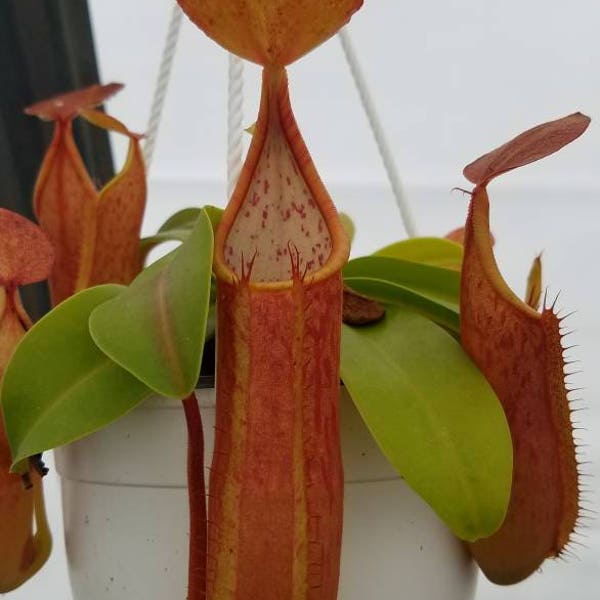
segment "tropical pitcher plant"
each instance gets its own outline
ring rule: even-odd
[[[589,125],[589,118],[578,113],[531,129],[467,166],[463,174],[474,184],[466,227],[461,293],[461,342],[492,385],[505,410],[513,438],[514,460],[511,498],[506,517],[500,529],[492,536],[471,544],[471,552],[488,578],[499,583],[515,583],[525,578],[538,568],[546,557],[557,556],[563,551],[576,526],[579,508],[579,493],[577,463],[565,379],[565,369],[559,319],[551,306],[544,305],[541,314],[536,309],[539,285],[532,285],[528,303],[520,300],[505,283],[496,266],[491,243],[487,185],[497,176],[552,154],[581,135]]]
[[[349,243],[335,208],[316,171],[297,126],[291,109],[285,66],[336,32],[362,3],[355,0],[339,0],[328,3],[326,11],[321,3],[255,3],[233,2],[227,12],[235,18],[224,18],[221,2],[181,2],[185,11],[207,34],[232,51],[263,66],[260,110],[252,141],[242,172],[216,232],[214,265],[218,282],[217,311],[217,405],[215,449],[210,481],[207,588],[207,598],[332,599],[337,597],[342,528],[343,482],[338,413],[340,340],[342,319],[342,269],[349,255]]]
[[[104,283],[130,283],[141,269],[140,234],[146,199],[146,186],[145,171],[140,145],[140,136],[131,132],[119,121],[94,109],[124,86],[115,83],[104,86],[94,85],[87,88],[48,99],[26,108],[26,113],[55,123],[53,140],[47,151],[35,186],[33,203],[35,215],[54,246],[56,258],[49,282],[52,303],[55,305],[82,289]],[[73,138],[72,121],[79,116],[105,130],[117,132],[130,138],[128,154],[121,172],[99,191],[87,170]]]
[[[39,103],[28,112],[56,122],[55,135],[40,172],[33,200],[37,216],[57,255],[49,279],[55,308],[25,335],[6,368],[1,397],[14,468],[25,459],[99,429],[155,393],[182,399],[187,421],[190,518],[188,599],[222,600],[334,600],[338,593],[343,516],[343,483],[338,408],[340,376],[369,429],[394,467],[466,544],[488,579],[501,584],[520,582],[567,545],[578,520],[578,472],[565,382],[559,319],[550,305],[539,310],[542,264],[536,259],[524,302],[503,281],[495,261],[489,222],[487,184],[499,175],[553,153],[585,132],[590,119],[579,113],[533,128],[467,166],[463,173],[474,184],[466,226],[448,237],[405,240],[347,263],[350,242],[333,203],[315,169],[291,110],[286,67],[331,36],[361,7],[362,0],[229,0],[178,0],[184,11],[199,28],[228,50],[263,67],[260,109],[245,164],[225,211],[209,207],[178,212],[140,246],[139,235],[145,200],[145,176],[139,136],[95,108],[120,86],[96,86]],[[130,138],[129,154],[122,172],[99,192],[86,171],[72,139],[71,122],[76,115]],[[201,416],[193,392],[199,374],[205,340],[213,335],[216,318],[217,413],[207,512]],[[33,269],[43,251],[20,258],[23,275],[11,266],[13,246],[0,246],[4,306],[21,306],[6,300],[16,285],[50,273],[50,262]],[[148,249],[169,238],[183,242],[176,250],[143,269]],[[16,341],[2,327],[1,357],[6,363]],[[35,367],[41,383],[30,375],[36,355],[48,358]],[[6,229],[17,231],[17,222],[8,220]]]
[[[51,539],[46,518],[41,477],[44,473],[43,466],[33,458],[20,463],[13,474],[9,472],[12,463],[11,454],[3,425],[0,420],[0,541],[0,594],[8,592],[19,586],[37,572],[48,558],[51,548]],[[4,209],[0,209],[0,378],[17,345],[32,323],[20,300],[19,286],[46,279],[53,265],[53,250],[48,238],[37,226],[21,216]],[[36,531],[32,530],[34,520]]]

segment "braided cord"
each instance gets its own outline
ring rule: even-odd
[[[147,125],[145,141],[143,152],[147,170],[149,170],[152,161],[168,88],[181,27],[183,13],[178,3],[175,1],[172,11],[157,78],[155,85],[149,120]]]
[[[241,170],[243,147],[243,78],[244,68],[242,59],[230,53],[229,56],[228,79],[227,132],[227,185],[228,197],[230,197],[235,187]]]
[[[417,236],[417,231],[415,221],[404,191],[403,185],[381,122],[363,72],[359,62],[358,57],[347,29],[342,29],[339,33],[341,44],[371,129],[400,213],[406,233],[410,237]]]

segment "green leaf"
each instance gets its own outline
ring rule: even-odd
[[[450,335],[430,321],[413,312],[391,308],[384,320],[372,326],[357,328],[343,326],[341,371],[343,381],[371,433],[393,466],[406,481],[437,513],[458,537],[471,541],[491,535],[502,523],[508,506],[512,476],[512,447],[510,433],[502,407],[487,381],[459,345]]]
[[[173,230],[184,229],[191,230],[199,216],[201,209],[196,207],[189,207],[191,208],[186,208],[179,211],[170,216],[160,227],[158,231],[161,232],[168,232]]]
[[[346,234],[351,244],[353,243],[355,235],[355,226],[353,221],[347,214],[343,213],[339,213],[339,217]]]
[[[430,237],[423,237],[421,238],[412,238],[395,243],[385,247],[375,253],[374,256],[382,256],[431,265],[460,271],[462,265],[463,253],[463,248],[460,244],[444,238]]]
[[[181,246],[143,271],[122,294],[94,310],[90,319],[91,334],[98,347],[115,362],[130,372],[152,389],[164,395],[179,398],[187,396],[194,388],[199,375],[205,337],[211,285],[213,234],[210,219],[204,210],[200,210],[195,226]]]
[[[141,253],[144,261],[151,250],[162,243],[170,241],[185,241],[191,232],[196,222],[201,211],[205,210],[211,222],[214,232],[219,223],[223,213],[223,209],[210,205],[206,205],[204,209],[198,208],[187,208],[177,212],[167,219],[159,229],[157,233],[141,240]]]
[[[126,371],[114,363],[97,348],[90,336],[88,326],[89,315],[96,306],[117,296],[124,288],[116,285],[103,285],[80,292],[62,303],[33,326],[19,344],[5,372],[1,393],[7,433],[15,464],[27,457],[73,441],[101,428],[126,413],[152,394],[152,391]]]
[[[210,219],[213,230],[213,234],[215,232],[221,220],[222,216],[224,212],[224,209],[210,205],[205,205],[204,209]]]
[[[157,233],[148,237],[142,238],[140,250],[144,261],[151,250],[162,243],[170,241],[178,241],[182,242],[188,237],[193,225],[197,219],[201,209],[197,208],[186,208],[176,213],[167,219],[159,229]]]
[[[345,283],[354,290],[367,296],[385,303],[408,306],[455,332],[459,332],[459,307],[460,275],[458,271],[381,256],[370,256],[351,260],[343,270]]]

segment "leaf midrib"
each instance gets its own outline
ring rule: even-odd
[[[171,262],[159,276],[157,284],[157,304],[158,324],[159,334],[164,343],[164,348],[166,359],[170,366],[169,372],[172,374],[174,385],[181,391],[183,390],[182,396],[185,395],[186,382],[180,355],[174,342],[175,337],[169,315],[167,291],[168,286],[167,281],[167,276],[173,263]]]

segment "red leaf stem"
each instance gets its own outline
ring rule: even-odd
[[[193,393],[183,400],[188,434],[188,445],[187,468],[190,522],[189,545],[188,591],[187,600],[204,600],[206,593],[206,563],[207,529],[206,499],[204,473],[204,441],[201,416],[195,394]]]

